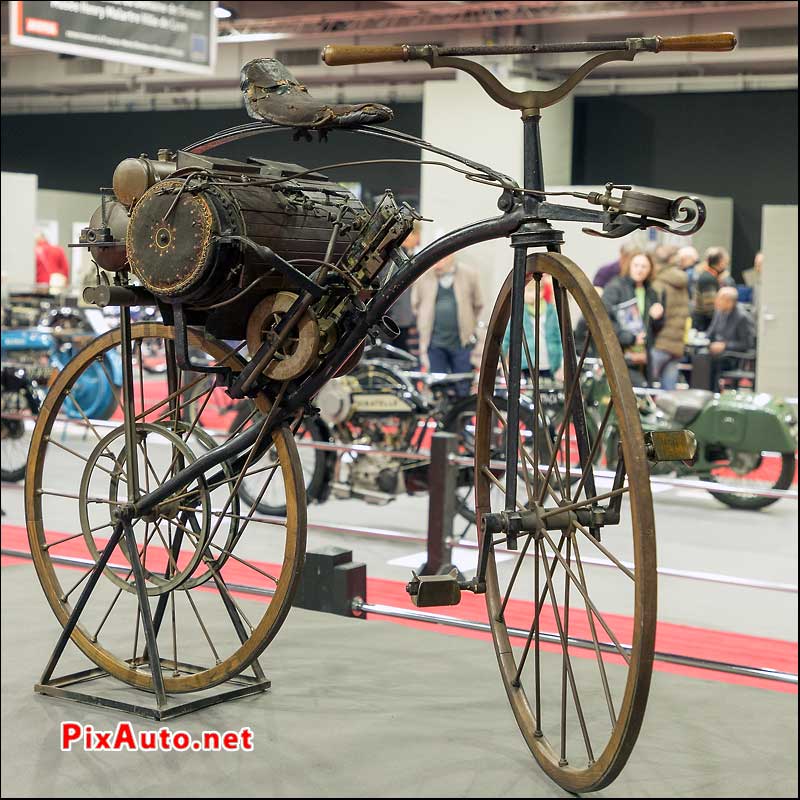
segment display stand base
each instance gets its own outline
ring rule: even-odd
[[[41,694],[93,706],[121,711],[158,721],[174,718],[220,703],[263,692],[270,688],[272,682],[264,676],[256,661],[253,666],[258,677],[240,675],[217,687],[192,694],[192,699],[184,702],[175,699],[181,695],[166,695],[166,703],[159,704],[154,693],[120,683],[101,668],[94,668],[51,679],[44,683],[35,684],[34,691]],[[103,695],[75,689],[76,685],[109,678],[113,683]],[[120,693],[120,687],[137,696],[153,698],[153,703],[131,701],[112,696]],[[177,668],[183,672],[198,673],[206,668],[179,662]],[[174,668],[174,661],[161,659],[163,670]],[[144,663],[141,668],[147,669],[148,665]]]

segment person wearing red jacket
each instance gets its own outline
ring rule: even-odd
[[[49,286],[51,275],[60,274],[64,276],[67,282],[69,281],[69,264],[64,250],[60,247],[49,243],[44,233],[39,233],[35,245],[36,276],[35,283]]]

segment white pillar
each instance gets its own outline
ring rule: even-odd
[[[522,184],[522,125],[519,112],[504,108],[492,101],[474,79],[458,72],[456,81],[429,81],[424,84],[422,138],[434,144],[496,169]],[[466,180],[464,176],[441,167],[424,166],[422,170],[420,211],[435,221],[423,227],[423,244],[430,242],[436,235],[478,220],[500,215],[497,205],[500,190]],[[543,111],[541,127],[545,179],[547,185],[570,183],[571,172],[573,101],[570,97]],[[482,317],[488,319],[498,289],[511,267],[512,255],[508,239],[476,245],[462,252],[458,259],[480,272],[486,303]],[[521,90],[550,87],[530,80],[510,79],[505,81],[512,89]],[[423,154],[423,158],[436,159],[434,154]]]

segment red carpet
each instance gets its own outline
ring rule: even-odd
[[[793,642],[660,622],[657,629],[656,651],[734,664],[762,667],[797,674],[798,664],[797,644]],[[797,693],[797,686],[789,684],[670,664],[656,661],[655,670],[698,678],[751,686],[787,693]],[[368,603],[413,609],[402,582],[376,578],[368,578]],[[229,559],[222,572],[227,582],[263,588],[273,585],[266,577],[241,563]],[[464,592],[460,606],[441,608],[441,613],[463,619],[487,622],[484,598]],[[466,630],[374,615],[374,618],[452,635],[491,640],[490,634]],[[506,615],[508,623],[513,627],[529,629],[532,619],[532,603],[512,600],[508,605]],[[2,529],[2,548],[28,552],[27,533],[23,527],[3,524]],[[580,638],[591,639],[587,615],[578,607],[570,607],[570,633]],[[604,613],[607,623],[622,644],[630,641],[631,618]],[[53,554],[70,557],[88,557],[88,552],[82,537],[60,544]],[[147,563],[148,569],[163,570],[167,564],[163,546],[150,551]],[[551,606],[544,606],[542,614],[542,630],[558,631]],[[1,564],[30,563],[25,559],[3,556]],[[593,651],[576,649],[573,657],[595,658]],[[256,566],[274,574],[277,566],[254,561]],[[70,534],[50,532],[47,537],[48,541],[56,541]],[[560,648],[556,645],[541,645],[554,653]],[[600,639],[607,637],[598,624]],[[121,555],[111,562],[125,563]],[[253,600],[255,596],[243,593],[242,597]],[[620,657],[606,656],[610,660],[622,661]],[[522,646],[524,640],[518,639],[513,642]],[[97,539],[98,545],[102,547],[104,540]],[[179,565],[186,561],[179,558]]]

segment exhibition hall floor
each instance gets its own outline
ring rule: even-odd
[[[253,728],[253,753],[93,753],[59,751],[59,724],[74,719],[100,730],[112,730],[120,717],[116,713],[33,694],[32,686],[59,628],[40,592],[30,563],[8,560],[2,571],[2,646],[3,796],[421,796],[569,797],[548,780],[533,761],[517,729],[500,681],[491,643],[396,625],[373,618],[365,622],[295,608],[275,641],[261,659],[273,688],[266,694],[219,705],[170,722],[170,726],[197,735],[202,731]],[[643,729],[628,765],[616,782],[597,797],[797,796],[797,714],[796,695],[655,672]],[[63,669],[83,668],[82,658],[69,649]],[[164,724],[133,719],[135,730],[156,730]],[[256,602],[242,600],[246,609]]]
[[[109,731],[126,715],[35,695],[32,689],[60,631],[28,559],[4,555],[2,573],[3,764],[3,796],[129,796],[134,793],[234,796],[567,796],[535,765],[513,720],[488,634],[370,616],[365,622],[295,608],[261,661],[273,685],[269,693],[202,710],[168,723],[174,731],[253,729],[255,753],[113,753],[60,752],[59,723],[73,719]],[[797,501],[785,499],[760,512],[733,511],[702,490],[654,485],[660,575],[657,650],[797,674]],[[630,763],[616,782],[597,796],[797,796],[797,686],[657,662],[645,722]],[[309,507],[308,549],[330,544],[352,549],[354,560],[367,563],[367,602],[411,608],[402,586],[423,559],[428,497],[401,497],[383,507],[356,500],[333,500]],[[5,552],[27,551],[22,485],[3,485],[2,545]],[[48,488],[69,495],[76,486],[74,457],[54,450]],[[74,502],[54,499],[48,535],[70,535],[80,528]],[[486,620],[483,598],[466,595],[460,606],[440,610],[463,619]],[[467,575],[475,571],[474,526],[452,558]],[[418,542],[334,532],[352,527],[397,532]],[[70,646],[57,675],[91,666]],[[612,591],[602,593],[602,612],[615,613],[617,601]],[[157,730],[164,724],[133,718],[135,730]],[[239,593],[239,602],[256,615],[260,601]],[[118,697],[133,700],[133,690],[103,684]],[[73,568],[59,568],[66,586],[81,575]],[[91,443],[76,439],[69,444],[80,451]],[[591,667],[587,659],[575,659],[578,671]],[[593,581],[603,581],[605,571],[596,566]]]

